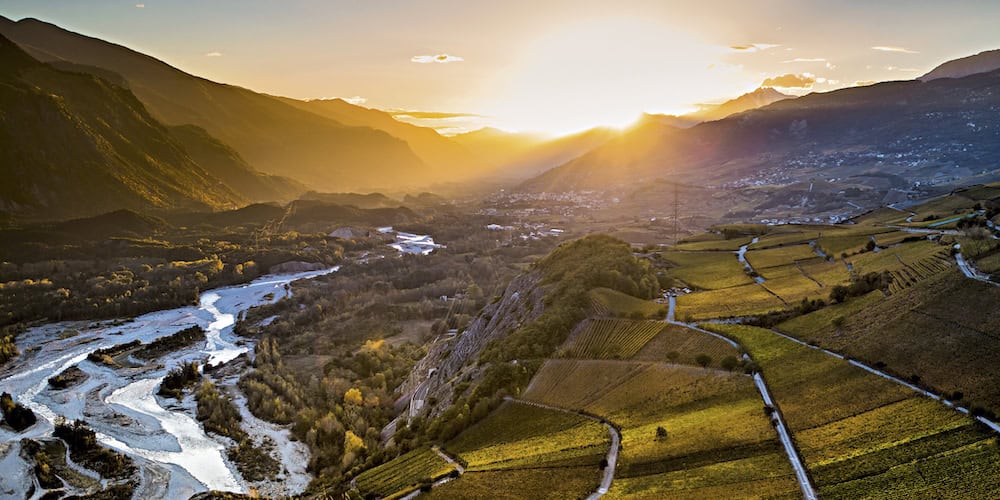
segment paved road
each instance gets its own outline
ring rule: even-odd
[[[968,263],[960,252],[955,253],[956,262],[963,273],[969,278],[991,284],[995,286],[1000,286],[1000,284],[991,280],[989,276],[983,273]],[[958,249],[960,245],[956,244],[954,248]]]
[[[735,252],[740,263],[744,264],[744,266],[749,273],[753,273],[755,272],[752,266],[745,257],[749,246],[759,242],[759,237],[754,237],[749,244],[741,246],[739,250]],[[763,277],[758,275],[754,279],[759,285],[767,281]]]
[[[608,428],[611,438],[611,445],[608,454],[606,458],[607,464],[603,471],[602,479],[599,487],[596,491],[587,497],[587,500],[597,500],[609,491],[613,481],[618,457],[621,445],[621,437],[619,432],[615,427],[603,420],[596,417],[579,412],[536,402],[512,398],[508,396],[505,400],[517,403],[529,405],[550,410],[573,414],[579,416],[595,421],[601,422]]]
[[[821,351],[828,355],[836,357],[843,360],[847,360],[850,364],[877,376],[904,386],[911,390],[938,401],[954,410],[964,414],[971,414],[968,409],[957,405],[940,395],[926,390],[920,387],[882,371],[853,359],[848,359],[844,356],[838,353],[809,344],[801,340],[776,330],[770,330],[772,333],[807,347]],[[1000,433],[1000,423],[995,422],[978,415],[975,419],[986,425],[998,433]]]
[[[759,373],[754,375],[754,382],[765,404],[774,409],[771,416],[774,420],[778,436],[789,458],[804,498],[808,500],[816,500],[818,497],[809,477],[803,460],[794,445],[791,435],[779,410],[774,403],[763,377]],[[702,329],[694,325],[671,320],[668,319],[668,323],[684,327],[722,339],[737,349],[741,348],[738,343],[729,338],[707,330]],[[668,311],[668,318],[672,317],[673,307]],[[744,359],[751,360],[749,354],[744,354]]]

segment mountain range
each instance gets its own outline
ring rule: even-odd
[[[961,69],[948,63],[930,74],[961,74],[976,66],[988,70],[961,77],[887,82],[788,99],[681,130],[671,118],[650,114],[625,133],[606,144],[522,184],[522,189],[544,191],[562,191],[630,185],[662,178],[676,178],[723,186],[740,186],[783,183],[812,178],[845,178],[876,170],[882,175],[898,175],[909,185],[949,184],[959,185],[996,179],[1000,146],[1000,71],[982,59],[996,59],[992,52],[961,63]]]
[[[88,74],[63,71],[36,61],[9,40],[0,36],[0,178],[0,209],[7,214],[24,214],[53,218],[95,214],[122,208],[151,209],[216,209],[233,207],[246,202],[246,198],[194,161],[170,129],[153,119],[133,94],[101,78]],[[190,143],[199,143],[200,137],[185,137]]]
[[[488,178],[532,191],[606,190],[663,178],[730,187],[856,177],[874,171],[900,178],[901,185],[944,185],[995,179],[1000,147],[997,118],[1000,50],[947,62],[917,80],[883,83],[793,98],[766,86],[718,105],[707,105],[685,116],[647,114],[625,131],[597,128],[561,138],[484,129],[447,138],[434,130],[398,121],[388,112],[356,106],[341,99],[302,100],[269,95],[200,78],[125,47],[72,32],[35,19],[15,21],[0,17],[0,32],[4,37],[2,61],[4,108],[0,115],[4,185],[0,192],[0,212],[9,218],[65,218],[124,208],[154,211],[223,209],[254,202],[294,200],[308,190],[323,192],[398,192],[468,185]]]

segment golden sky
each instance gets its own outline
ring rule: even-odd
[[[15,20],[29,15],[140,50],[200,76],[269,93],[300,98],[352,97],[356,103],[388,110],[443,111],[477,116],[441,117],[430,124],[463,128],[490,125],[510,130],[567,133],[598,125],[625,126],[643,112],[681,113],[703,102],[717,102],[751,91],[765,83],[788,93],[826,91],[862,82],[914,78],[945,60],[1000,47],[1000,1],[847,1],[765,0],[754,2],[616,0],[509,0],[505,2],[352,0],[329,1],[219,0],[208,2],[153,0],[132,1],[0,0],[0,13]]]

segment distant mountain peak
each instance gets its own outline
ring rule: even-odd
[[[918,80],[925,81],[929,81],[942,78],[959,78],[979,73],[985,73],[1000,69],[1000,49],[995,49],[981,52],[974,55],[952,60],[941,64],[926,74],[918,78]]]
[[[730,115],[766,106],[775,102],[796,97],[781,92],[771,87],[759,87],[753,91],[744,94],[736,98],[726,101],[721,104],[705,106],[700,110],[685,116],[699,119],[703,121],[712,121],[724,118]]]

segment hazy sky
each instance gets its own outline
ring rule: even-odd
[[[824,91],[865,81],[915,78],[945,60],[1000,47],[1000,1],[853,1],[761,0],[755,2],[603,0],[405,1],[383,0],[298,1],[256,0],[165,1],[0,0],[0,14],[10,18],[35,17],[142,51],[199,76],[275,94],[300,98],[359,97],[370,107],[483,114],[481,121],[508,129],[563,133],[599,124],[625,125],[643,112],[683,112],[702,102],[715,102],[753,90],[770,77],[773,85],[799,85],[791,92]]]

